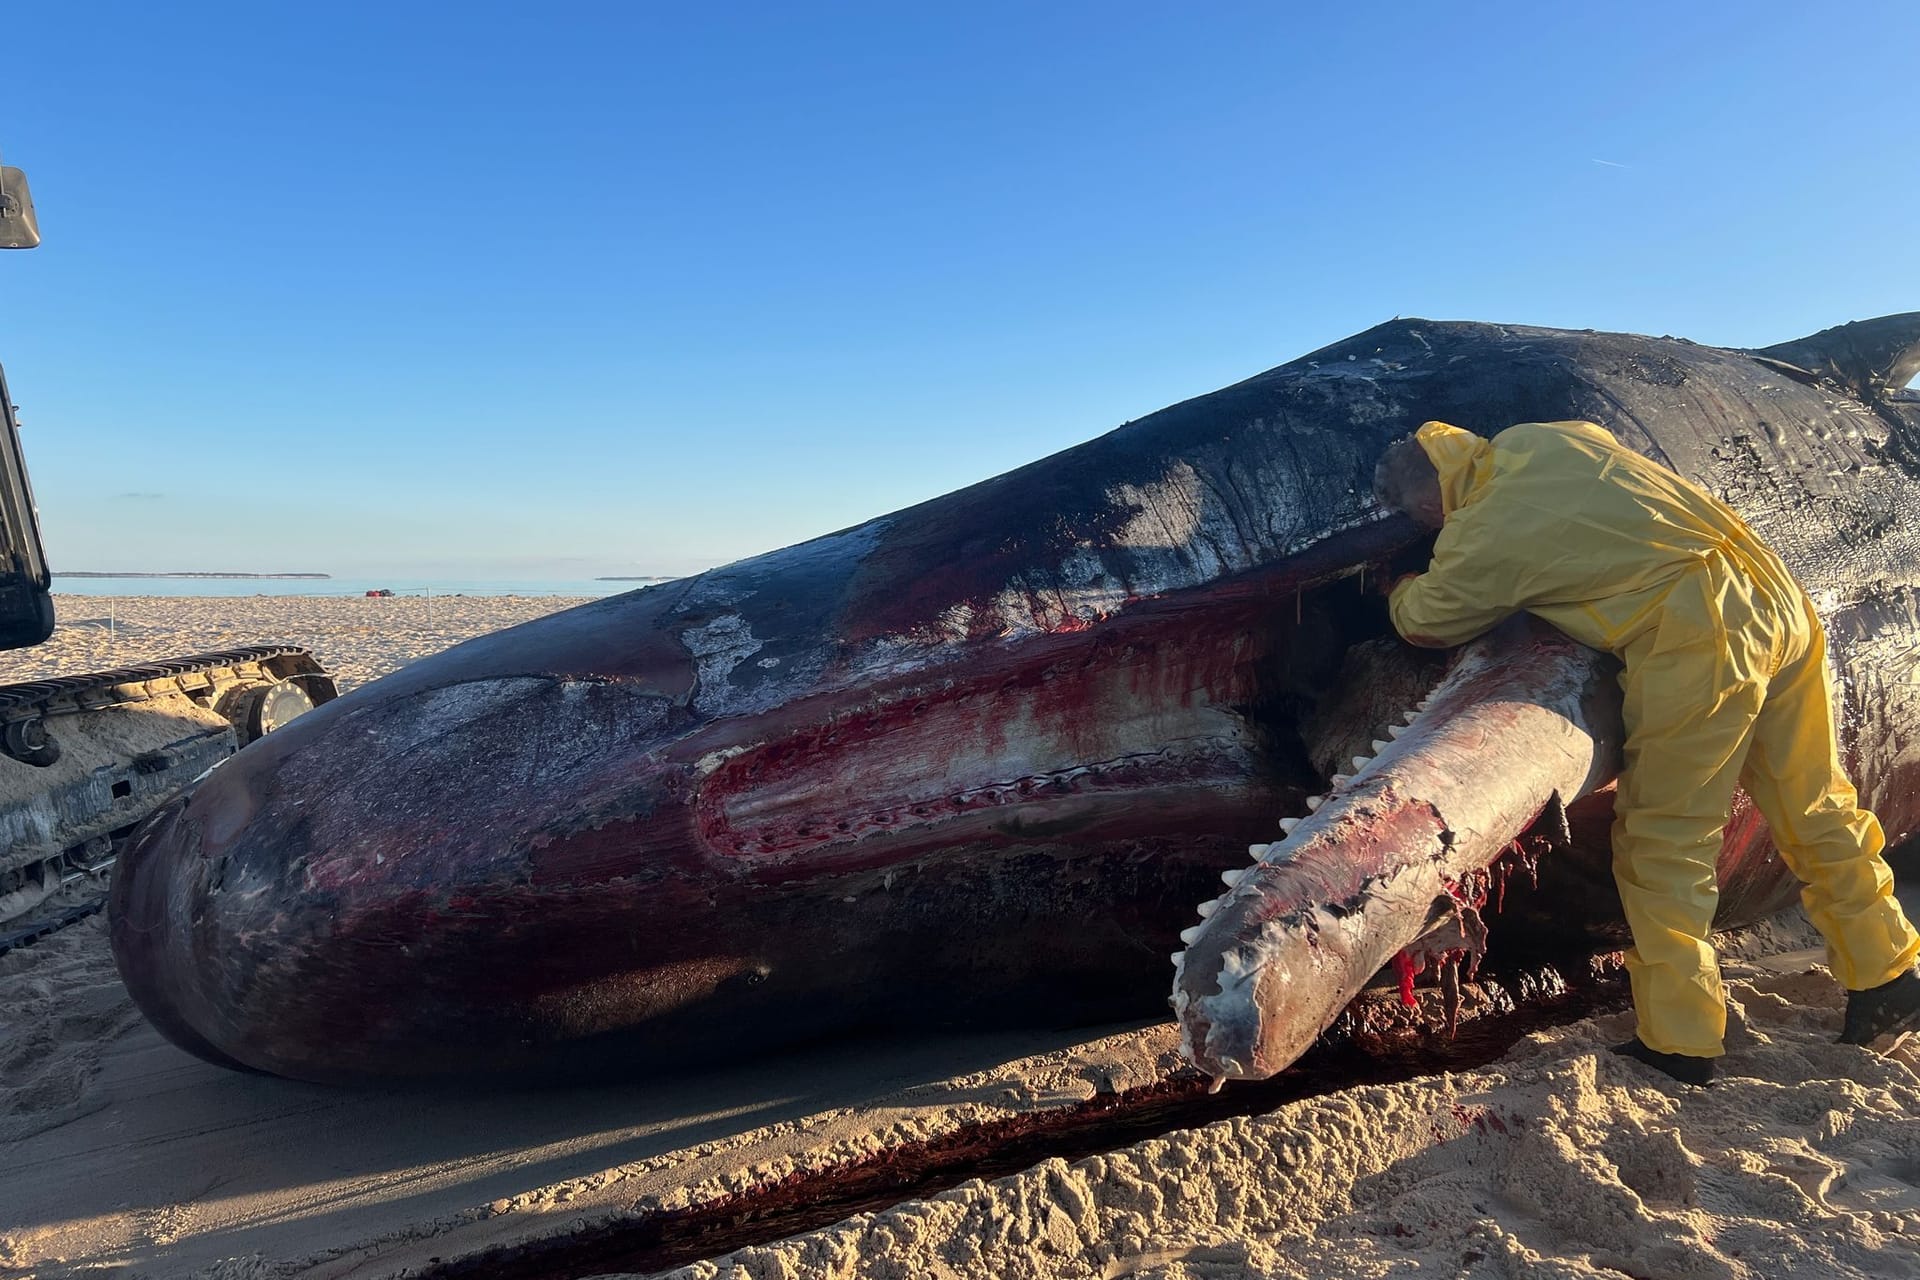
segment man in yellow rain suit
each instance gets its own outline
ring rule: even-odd
[[[1434,648],[1464,644],[1516,611],[1533,612],[1579,641],[1621,657],[1626,738],[1612,834],[1614,873],[1635,944],[1627,956],[1638,1023],[1637,1038],[1616,1048],[1688,1083],[1706,1084],[1722,1051],[1726,1009],[1716,955],[1708,939],[1717,899],[1715,864],[1736,784],[1744,784],[1769,823],[1776,845],[1804,886],[1802,902],[1826,939],[1833,972],[1850,992],[1842,1040],[1858,1044],[1920,1024],[1919,939],[1893,896],[1879,821],[1863,809],[1837,758],[1824,634],[1806,594],[1782,563],[1724,504],[1587,422],[1521,423],[1487,441],[1457,427],[1431,421],[1383,455],[1374,484],[1381,503],[1440,531],[1427,572],[1402,579],[1389,593],[1392,621],[1405,640]]]

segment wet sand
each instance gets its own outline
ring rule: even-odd
[[[1594,1018],[1533,1036],[1490,1067],[1351,1090],[888,1207],[829,1228],[683,1269],[684,1278],[1124,1277],[1189,1280],[1253,1277],[1850,1277],[1920,1275],[1920,1058],[1832,1045],[1841,996],[1792,920],[1757,930],[1731,960],[1733,1027],[1721,1085],[1687,1090],[1603,1050],[1630,1030],[1626,1014]],[[412,1273],[484,1249],[626,1222],[952,1133],[964,1126],[1056,1108],[1158,1077],[1175,1066],[1170,1027],[866,1042],[628,1086],[546,1091],[340,1090],[224,1071],[172,1048],[144,1023],[125,996],[98,918],[0,959],[0,1276],[378,1277]],[[419,599],[129,599],[105,600],[65,596],[55,643],[0,665],[0,679],[93,669],[209,648],[274,641],[307,644],[349,687],[463,638],[567,606],[559,600],[436,599],[430,622]]]

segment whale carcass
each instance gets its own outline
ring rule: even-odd
[[[247,748],[142,829],[121,859],[110,908],[114,954],[141,1009],[174,1042],[215,1062],[315,1080],[695,1068],[874,1023],[1067,1022],[1164,1010],[1171,953],[1189,1054],[1216,1075],[1266,1075],[1304,1047],[1382,965],[1456,945],[1601,949],[1622,939],[1605,838],[1618,696],[1600,656],[1517,622],[1448,663],[1394,642],[1374,582],[1424,557],[1420,532],[1372,506],[1368,478],[1383,445],[1433,417],[1490,433],[1513,422],[1589,418],[1728,500],[1785,558],[1819,603],[1842,677],[1847,750],[1865,796],[1897,840],[1920,823],[1920,401],[1902,389],[1920,366],[1920,312],[1843,326],[1756,353],[1620,334],[1400,319],[994,479],[810,542],[478,638],[356,690]],[[1720,864],[1722,925],[1776,911],[1795,889],[1753,813],[1736,811]],[[1495,862],[1537,822],[1559,829],[1537,875],[1479,911]]]

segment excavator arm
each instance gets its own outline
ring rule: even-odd
[[[39,645],[50,636],[54,626],[54,612],[49,592],[50,580],[20,441],[16,411],[0,369],[0,651]],[[0,249],[32,249],[40,242],[35,211],[24,173],[16,167],[0,167]]]
[[[16,412],[0,368],[0,651],[29,647],[45,641],[53,631],[55,616],[49,591],[50,579],[20,440]]]

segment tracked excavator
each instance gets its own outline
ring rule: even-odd
[[[288,645],[263,645],[154,661],[107,671],[0,685],[0,953],[33,940],[100,909],[119,841],[147,816],[247,743],[336,695],[335,683],[309,651]],[[31,647],[49,640],[55,625],[50,576],[22,451],[17,413],[0,369],[0,651]],[[25,174],[0,166],[0,248],[34,249],[40,240]]]

